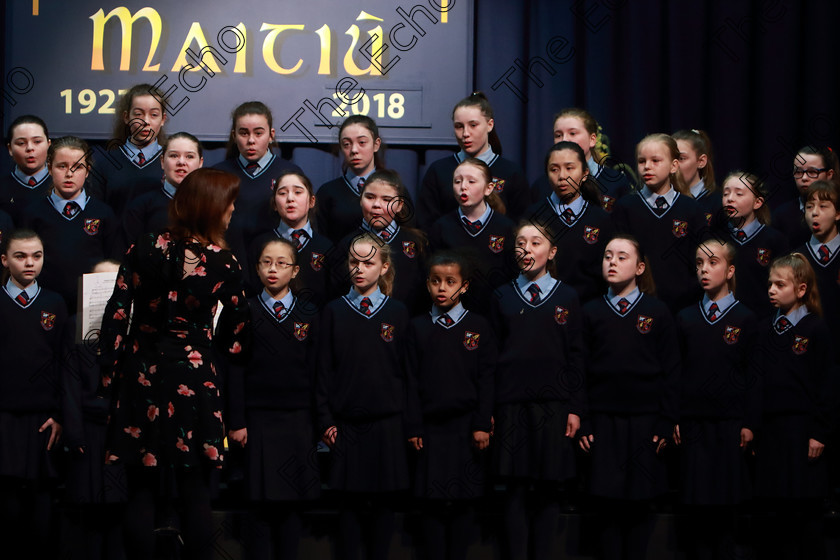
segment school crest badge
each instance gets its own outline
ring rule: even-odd
[[[313,252],[311,255],[310,264],[311,268],[316,272],[322,269],[325,257],[324,255],[319,253]]]
[[[496,177],[492,177],[491,184],[493,189],[497,193],[502,193],[504,189],[505,184],[505,180]]]
[[[99,231],[101,220],[99,219],[86,219],[83,228],[85,232],[89,235],[96,235]]]
[[[674,236],[678,238],[682,238],[686,236],[687,232],[687,222],[680,220],[673,220],[672,228],[672,232]]]
[[[637,315],[637,329],[641,334],[645,334],[649,333],[652,327],[653,318],[641,315]]]
[[[557,324],[562,325],[566,324],[568,318],[569,312],[568,310],[560,306],[555,306],[554,318]]]
[[[712,220],[713,214],[711,213],[705,213],[705,218],[708,226],[709,225],[710,227]]]
[[[294,322],[293,329],[293,333],[296,339],[302,341],[307,338],[310,325],[309,323],[298,322]]]
[[[499,253],[503,251],[504,241],[504,236],[499,236],[489,235],[489,246],[490,250],[494,253]]]
[[[614,204],[616,199],[614,197],[607,195],[602,195],[602,205],[603,209],[607,212],[612,212]]]
[[[809,340],[808,338],[797,335],[794,336],[794,341],[792,346],[792,350],[795,354],[800,355],[806,353]]]
[[[726,344],[731,345],[736,344],[738,340],[741,330],[741,328],[726,325],[723,337]]]
[[[414,258],[416,254],[416,249],[414,241],[404,241],[402,244],[403,253],[409,258]]]
[[[481,334],[468,331],[465,331],[465,335],[463,343],[467,350],[475,350],[478,346],[480,335]]]
[[[381,338],[386,342],[390,342],[393,340],[395,328],[394,326],[386,323],[381,323],[381,327],[380,334]]]
[[[584,226],[584,230],[583,237],[587,244],[593,244],[597,243],[600,231],[600,228],[596,228],[589,226]]]
[[[41,325],[44,330],[49,331],[53,329],[55,325],[56,314],[43,311],[41,313]]]
[[[763,266],[767,266],[769,264],[771,256],[771,251],[768,249],[758,248],[756,255],[757,262]]]

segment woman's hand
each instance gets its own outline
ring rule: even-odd
[[[421,437],[412,437],[408,440],[412,447],[416,450],[421,450],[423,446],[423,441]]]
[[[479,430],[477,430],[472,432],[473,438],[473,444],[477,449],[482,450],[486,449],[489,445],[490,439],[490,434],[491,433]]]

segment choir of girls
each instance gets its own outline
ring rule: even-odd
[[[492,486],[503,485],[500,545],[506,559],[555,556],[561,505],[569,493],[591,510],[597,533],[588,553],[603,558],[644,558],[651,535],[654,503],[671,492],[681,545],[691,558],[729,558],[745,540],[736,521],[747,502],[759,504],[760,517],[751,542],[763,557],[821,557],[822,502],[839,475],[830,459],[835,433],[837,338],[840,334],[840,164],[831,148],[804,146],[792,161],[795,196],[770,215],[767,192],[757,175],[733,170],[717,185],[710,137],[701,129],[647,135],[635,148],[638,179],[613,167],[594,116],[573,107],[556,113],[542,174],[529,188],[519,164],[503,158],[493,110],[486,96],[475,92],[454,105],[452,125],[459,152],[430,164],[412,202],[403,177],[386,167],[383,140],[374,119],[356,114],[344,120],[336,133],[343,174],[316,189],[303,170],[276,154],[272,112],[262,101],[245,102],[233,110],[226,159],[214,167],[240,186],[227,236],[248,302],[233,296],[217,327],[243,341],[238,349],[217,347],[220,358],[208,390],[222,390],[224,429],[245,483],[230,488],[247,507],[241,547],[248,558],[297,558],[305,517],[326,488],[340,497],[335,549],[339,558],[389,558],[396,510],[414,510],[420,516],[418,552],[427,558],[463,559],[479,537],[479,513]],[[31,114],[14,119],[6,135],[14,170],[0,181],[0,233],[4,279],[0,422],[1,541],[38,557],[55,557],[58,521],[52,507],[58,494],[72,535],[61,539],[62,553],[95,558],[140,557],[130,514],[143,474],[159,466],[128,464],[132,485],[118,457],[100,460],[114,442],[99,376],[100,349],[76,341],[77,278],[102,261],[116,263],[148,232],[165,232],[179,186],[204,163],[202,144],[189,132],[162,133],[167,117],[161,93],[143,83],[126,91],[117,114],[114,144],[93,163],[87,143],[77,137],[50,138],[46,123]],[[156,327],[144,323],[112,343],[149,339]],[[199,559],[209,553],[187,543],[182,553]],[[56,455],[67,451],[63,474]]]

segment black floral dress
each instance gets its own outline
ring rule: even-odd
[[[110,463],[122,462],[128,465],[159,466],[181,468],[203,466],[222,467],[225,430],[215,357],[221,354],[233,363],[239,363],[250,327],[248,305],[243,292],[240,266],[230,251],[216,246],[178,240],[168,232],[145,235],[130,248],[119,271],[115,288],[106,308],[102,324],[103,390],[111,395],[111,413],[106,444],[106,460]],[[219,301],[224,307],[214,341],[213,320]],[[184,276],[185,264],[187,270],[195,264],[194,270]],[[192,263],[184,263],[186,258],[197,259]]]

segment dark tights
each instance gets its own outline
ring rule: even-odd
[[[367,540],[367,557],[371,560],[387,560],[394,528],[394,508],[389,497],[373,494],[345,493],[339,516],[338,549],[338,560],[359,560],[363,541]],[[368,534],[366,540],[364,533]]]
[[[294,502],[268,502],[254,505],[252,511],[243,530],[244,540],[244,558],[248,560],[295,560],[298,556],[298,551],[302,530],[302,522],[300,514],[301,504]]]
[[[3,551],[2,558],[18,558],[51,559],[56,557],[55,542],[55,534],[52,529],[53,523],[53,512],[51,491],[35,482],[28,482],[13,478],[1,477],[0,482],[0,541]]]
[[[124,530],[127,558],[131,560],[149,560],[154,557],[156,538],[155,530],[159,525],[156,521],[156,514],[162,509],[175,507],[180,515],[181,523],[181,533],[184,543],[181,558],[195,560],[211,558],[213,550],[211,539],[213,534],[210,486],[204,473],[200,470],[180,471],[175,474],[175,486],[179,497],[175,501],[160,496],[161,482],[159,469],[145,469],[153,472],[145,472],[138,468],[127,470],[129,489],[129,496],[125,517]]]
[[[465,560],[470,543],[474,540],[477,530],[475,519],[475,511],[471,501],[463,501],[449,502],[434,500],[429,500],[423,506],[423,530],[425,558],[429,560]]]
[[[648,501],[617,500],[601,498],[596,500],[597,514],[600,535],[601,551],[601,557],[605,560],[644,560],[652,531],[653,519]]]
[[[528,548],[529,536],[532,535],[534,558],[553,558],[557,556],[555,552],[555,542],[558,530],[560,509],[556,482],[537,482],[533,484],[534,490],[530,491],[531,484],[527,482],[514,481],[509,484],[505,501],[504,518],[507,537],[507,547],[510,560],[526,560],[528,556]]]

